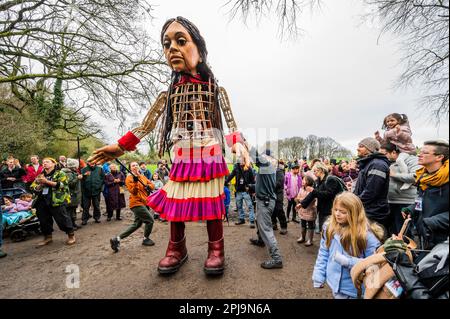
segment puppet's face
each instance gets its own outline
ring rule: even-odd
[[[201,62],[201,58],[198,49],[191,36],[183,26],[177,22],[173,22],[167,29],[164,35],[163,40],[164,53],[168,63],[172,70],[179,72],[186,72],[196,76],[197,73],[197,65]]]

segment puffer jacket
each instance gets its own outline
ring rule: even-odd
[[[301,220],[310,221],[315,221],[317,216],[317,199],[316,199],[310,203],[308,207],[304,208],[300,208],[298,209],[298,213],[300,217]],[[304,200],[307,196],[310,193],[307,191],[302,187],[296,199],[300,202]]]
[[[292,189],[293,178],[293,174],[290,172],[288,172],[285,176],[285,181],[284,185],[286,194],[286,197],[290,200],[295,198],[298,194],[299,193],[296,194],[292,193],[291,189]],[[300,174],[297,174],[297,188],[299,192],[302,186],[302,178]]]

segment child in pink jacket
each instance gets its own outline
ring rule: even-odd
[[[20,197],[20,199],[16,199],[15,202],[17,211],[30,211],[32,207],[32,199],[33,199],[31,194],[25,193],[27,194],[22,194]]]
[[[412,132],[409,124],[408,117],[404,114],[392,113],[385,117],[382,128],[386,130],[382,139],[379,132],[380,131],[375,132],[375,137],[381,144],[390,143],[395,145],[400,152],[398,159],[396,161],[400,169],[400,173],[408,173],[408,168],[405,160],[409,155],[416,155],[416,149],[412,141]],[[401,186],[401,190],[409,189],[412,184],[406,183]]]
[[[311,246],[313,243],[313,238],[315,226],[315,221],[317,217],[317,198],[307,207],[303,209],[301,205],[297,205],[296,208],[299,214],[300,218],[300,236],[297,241],[299,243],[305,242],[305,246]],[[296,199],[296,202],[300,202],[304,200],[312,190],[313,192],[314,180],[310,175],[305,175],[303,179],[303,184]]]

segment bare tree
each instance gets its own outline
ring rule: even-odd
[[[279,157],[284,159],[291,160],[307,157],[311,160],[318,157],[329,158],[352,157],[352,152],[345,148],[333,139],[329,137],[318,137],[314,135],[309,135],[306,139],[301,137],[293,137],[280,140],[274,142],[270,141],[266,143],[266,148],[277,146],[279,153]]]
[[[13,93],[26,104],[30,104],[33,100],[36,90],[44,87],[48,90],[56,85],[60,86],[69,104],[80,107],[80,102],[89,100],[91,108],[108,117],[121,117],[140,106],[148,106],[150,101],[160,90],[159,85],[167,82],[167,70],[160,47],[143,29],[143,24],[151,19],[151,6],[147,1],[129,0],[9,0],[0,2],[0,83],[10,83]]]
[[[279,20],[279,32],[282,38],[286,35],[291,36],[297,36],[301,30],[298,24],[298,18],[303,12],[309,8],[312,12],[313,8],[320,7],[321,0],[279,0],[275,1],[271,0],[227,0],[224,6],[229,8],[229,14],[232,20],[240,15],[245,24],[250,16],[254,16],[258,20],[263,16],[276,14]]]
[[[376,16],[380,18],[383,24],[382,33],[391,32],[397,35],[402,39],[403,61],[406,65],[405,70],[400,76],[397,86],[408,86],[419,83],[423,88],[423,98],[420,106],[430,109],[433,119],[438,121],[443,117],[448,118],[449,106],[449,0],[364,0],[369,5],[375,7]]]

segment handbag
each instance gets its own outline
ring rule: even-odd
[[[396,278],[396,275],[392,267],[386,259],[386,254],[390,254],[393,252],[403,252],[412,263],[413,257],[411,251],[417,247],[416,243],[411,239],[404,235],[407,229],[410,219],[406,219],[401,230],[395,239],[389,239],[381,246],[377,250],[375,254],[364,259],[355,265],[351,270],[351,275],[353,283],[357,289],[358,293],[358,297],[364,297],[364,299],[399,299],[403,289],[399,289],[400,283]],[[363,284],[365,289],[364,295],[362,289]]]

